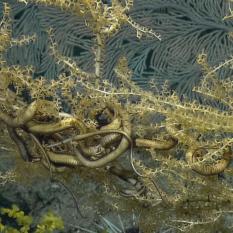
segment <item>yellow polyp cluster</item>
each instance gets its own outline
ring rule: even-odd
[[[26,233],[31,232],[31,226],[33,221],[32,216],[28,215],[27,215],[15,205],[13,205],[12,208],[0,208],[1,214],[7,215],[10,218],[15,219],[18,225],[18,229],[16,226],[15,228],[7,225],[5,225],[0,221],[0,231],[6,233]],[[51,233],[55,231],[56,230],[61,230],[64,228],[64,224],[61,218],[53,213],[52,212],[48,212],[42,216],[40,223],[36,226],[35,233]]]

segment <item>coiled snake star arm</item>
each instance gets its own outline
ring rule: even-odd
[[[17,133],[16,130],[8,125],[7,126],[8,133],[10,137],[15,143],[19,151],[20,155],[24,161],[29,161],[30,156],[29,155],[25,145]]]
[[[50,161],[56,164],[58,164],[70,166],[78,166],[80,164],[78,160],[76,159],[75,155],[63,154],[56,153],[49,151],[47,151],[47,155],[48,155]]]
[[[122,120],[122,131],[128,136],[123,136],[120,142],[120,143],[116,149],[108,154],[104,157],[94,161],[91,161],[87,159],[75,148],[75,153],[77,158],[83,165],[87,167],[94,168],[105,166],[105,165],[119,157],[120,155],[126,151],[130,143],[132,144],[131,137],[131,126],[130,124],[128,115],[126,113],[120,112],[120,114],[119,114]],[[97,132],[100,133],[101,131]]]
[[[36,143],[40,150],[42,154],[42,160],[41,160],[43,165],[48,169],[50,173],[50,177],[52,177],[52,173],[55,172],[65,172],[63,171],[67,168],[65,167],[58,167],[54,166],[53,162],[52,164],[47,153],[39,141],[34,135],[30,133],[31,134],[29,134],[34,141]]]
[[[93,156],[102,156],[102,155],[106,150],[106,146],[113,143],[119,139],[120,138],[120,134],[114,133],[110,133],[106,135],[105,135],[100,139],[100,143],[96,145],[92,146],[87,146],[85,140],[83,143],[82,140],[79,144],[81,151],[86,155],[90,157]],[[115,112],[112,114],[109,112],[111,115],[113,119],[112,120],[109,124],[105,125],[100,128],[100,131],[104,131],[112,129],[113,130],[119,130],[121,126],[122,121],[118,115],[118,111],[115,111],[110,105],[111,110],[112,110]],[[108,109],[109,109],[109,107],[105,108]],[[85,133],[87,132],[82,132]]]
[[[222,172],[226,169],[230,162],[232,157],[232,151],[224,152],[223,157],[219,160],[217,160],[214,164],[208,165],[210,164],[205,164],[202,162],[201,161],[199,162],[196,160],[195,155],[198,151],[199,150],[204,149],[202,148],[197,148],[195,149],[189,149],[186,153],[186,160],[193,170],[198,173],[202,175],[208,176],[209,175],[214,175],[218,174]]]
[[[153,140],[138,138],[135,139],[135,143],[137,147],[146,147],[161,150],[168,150],[175,146],[178,142],[179,141],[172,137],[170,137],[166,140],[154,139]]]
[[[66,118],[61,120],[57,122],[47,123],[40,123],[34,122],[32,121],[27,123],[26,126],[29,132],[33,133],[34,134],[40,134],[47,135],[56,133],[71,128],[83,129],[85,127],[83,123],[77,119],[72,117],[70,118]]]
[[[127,138],[129,137],[127,133],[121,130],[105,130],[101,131],[97,131],[84,134],[72,136],[61,141],[56,143],[51,144],[45,147],[50,148],[64,144],[69,143],[73,141],[78,141],[86,139],[89,137],[92,137],[97,135],[108,134],[116,133],[124,136]],[[127,140],[131,140],[130,138]]]
[[[49,151],[46,151],[46,153],[50,161],[54,163],[66,165],[71,166],[76,166],[80,164],[77,159],[77,158],[72,155],[66,154],[60,154]],[[74,141],[75,140],[82,140],[95,135],[105,134],[112,133],[116,133],[121,134],[129,140],[131,140],[125,132],[118,130],[104,130],[99,132],[95,132],[79,135],[77,135],[71,138],[66,139],[60,142],[46,146],[46,148],[50,148]],[[81,153],[77,150],[76,151],[77,153]],[[81,157],[83,157],[82,154]],[[92,161],[95,162],[97,161]]]
[[[5,113],[0,110],[0,120],[4,121],[6,124],[13,128],[15,128],[23,126],[26,122],[31,121],[34,116],[38,107],[38,101],[35,101],[31,103],[21,114],[16,116],[17,117],[12,117]]]
[[[121,127],[122,121],[120,117],[118,115],[118,111],[114,111],[113,119],[112,122],[107,125],[101,127],[100,129],[101,131],[108,130],[119,130]],[[106,135],[102,138],[100,144],[104,147],[108,145],[113,143],[118,140],[120,135],[115,133],[114,133]]]

